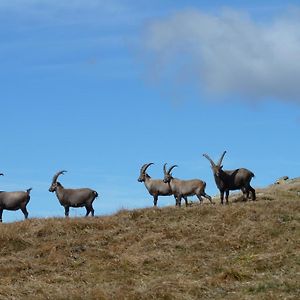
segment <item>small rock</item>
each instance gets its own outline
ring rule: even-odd
[[[284,177],[280,177],[280,178],[276,180],[275,184],[282,184],[286,182],[289,178],[288,176],[282,176]]]

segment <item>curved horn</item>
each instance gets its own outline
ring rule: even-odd
[[[226,151],[224,151],[219,160],[218,164],[216,165],[221,166],[222,162],[223,159],[225,154],[226,154]]]
[[[63,174],[68,171],[64,170],[63,170],[58,172],[54,175],[52,182],[56,182],[58,177],[62,174]]]
[[[166,167],[167,163],[166,162],[163,166],[163,171],[166,176],[167,173]]]
[[[206,154],[203,154],[203,156],[209,160],[212,166],[215,166],[215,164],[213,160]]]
[[[146,172],[147,168],[151,165],[155,163],[146,163],[148,164],[144,164],[141,168],[140,173],[141,171],[141,174]]]
[[[178,165],[174,165],[170,167],[167,173],[170,174],[173,168],[178,167]]]

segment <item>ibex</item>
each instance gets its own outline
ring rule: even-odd
[[[55,192],[58,199],[60,203],[65,209],[65,216],[68,217],[69,215],[69,207],[86,207],[86,216],[88,216],[90,212],[93,217],[94,215],[94,210],[92,204],[96,197],[98,197],[98,193],[95,191],[89,188],[71,189],[67,189],[62,186],[60,182],[57,182],[58,177],[66,172],[65,170],[56,173],[53,178],[52,183],[49,189],[49,192]]]
[[[220,194],[221,204],[223,204],[224,196],[224,191],[225,193],[226,204],[228,204],[229,191],[232,190],[238,190],[238,189],[242,190],[244,197],[245,201],[249,196],[249,192],[251,192],[252,200],[256,200],[255,190],[250,186],[250,182],[254,174],[250,170],[243,168],[232,170],[223,170],[222,161],[227,151],[224,151],[216,165],[213,160],[206,154],[202,155],[207,158],[210,162],[216,184],[219,190],[220,190]]]
[[[139,182],[144,182],[145,186],[148,190],[149,194],[153,196],[153,200],[154,206],[157,206],[158,196],[168,196],[173,195],[169,184],[163,183],[165,182],[161,179],[152,179],[146,172],[147,168],[154,163],[147,163],[142,166],[140,171],[140,175],[138,179]],[[186,204],[186,206],[188,202],[187,197],[184,197]],[[177,204],[177,199],[176,202]]]
[[[21,209],[26,220],[28,217],[28,212],[26,207],[30,199],[30,192],[33,188],[30,188],[25,191],[8,192],[2,191],[0,193],[0,222],[2,222],[2,218],[3,210],[11,210],[13,211]],[[3,173],[0,173],[1,176],[3,176]]]
[[[173,177],[171,173],[172,169],[179,166],[175,165],[171,166],[167,172],[166,167],[167,164],[164,164],[163,170],[164,172],[164,182],[169,184],[170,187],[172,192],[176,198],[176,205],[181,206],[181,199],[189,196],[193,196],[196,195],[200,202],[201,204],[203,200],[202,196],[206,198],[212,203],[213,203],[211,197],[205,193],[205,191],[206,183],[203,181],[198,179],[186,180],[181,180]]]

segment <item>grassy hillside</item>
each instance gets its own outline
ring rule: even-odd
[[[300,299],[300,180],[295,180],[288,183],[258,190],[258,202],[237,202],[227,206],[205,204],[201,206],[197,204],[179,209],[174,207],[125,211],[109,217],[70,219],[36,219],[10,224],[0,224],[0,299],[186,299]]]

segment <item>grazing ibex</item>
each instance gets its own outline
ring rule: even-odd
[[[94,215],[94,210],[92,204],[96,197],[98,197],[98,193],[95,191],[89,188],[71,189],[67,189],[62,186],[57,180],[60,175],[65,173],[67,171],[63,170],[56,173],[53,178],[52,183],[49,189],[49,192],[55,192],[58,199],[60,203],[65,209],[65,216],[68,217],[69,215],[69,207],[86,207],[86,216],[88,216],[90,212],[93,217]]]
[[[206,198],[212,203],[213,203],[211,197],[205,193],[205,191],[206,183],[203,181],[198,179],[186,180],[181,180],[173,177],[171,173],[172,169],[178,166],[176,165],[172,165],[167,172],[166,167],[167,164],[164,164],[164,169],[163,167],[164,173],[164,182],[169,184],[172,192],[176,198],[176,205],[181,206],[181,198],[185,198],[189,196],[193,196],[196,195],[201,203],[202,203],[202,196]]]
[[[154,206],[157,206],[158,196],[168,196],[173,195],[169,184],[163,183],[165,182],[161,179],[152,179],[146,172],[147,168],[154,163],[147,163],[142,166],[140,171],[140,175],[138,179],[139,182],[144,182],[145,186],[147,189],[150,195],[154,196],[153,197]],[[187,199],[185,196],[184,198],[187,205]],[[177,199],[176,202],[177,204]]]
[[[225,193],[226,204],[228,204],[229,191],[232,190],[238,190],[238,189],[242,190],[244,197],[245,201],[249,196],[249,192],[251,192],[252,200],[256,200],[255,190],[250,186],[250,182],[254,174],[250,170],[243,168],[232,170],[223,170],[222,161],[227,151],[224,151],[216,165],[213,160],[206,154],[202,155],[207,158],[210,162],[216,184],[219,190],[220,190],[220,194],[221,204],[223,204],[224,196],[224,191]]]
[[[2,218],[3,210],[11,210],[13,211],[21,209],[26,220],[28,217],[28,212],[26,207],[30,199],[30,192],[33,188],[30,188],[25,191],[8,192],[2,191],[0,193],[0,222],[2,222]],[[1,176],[3,176],[3,173],[0,173]]]

